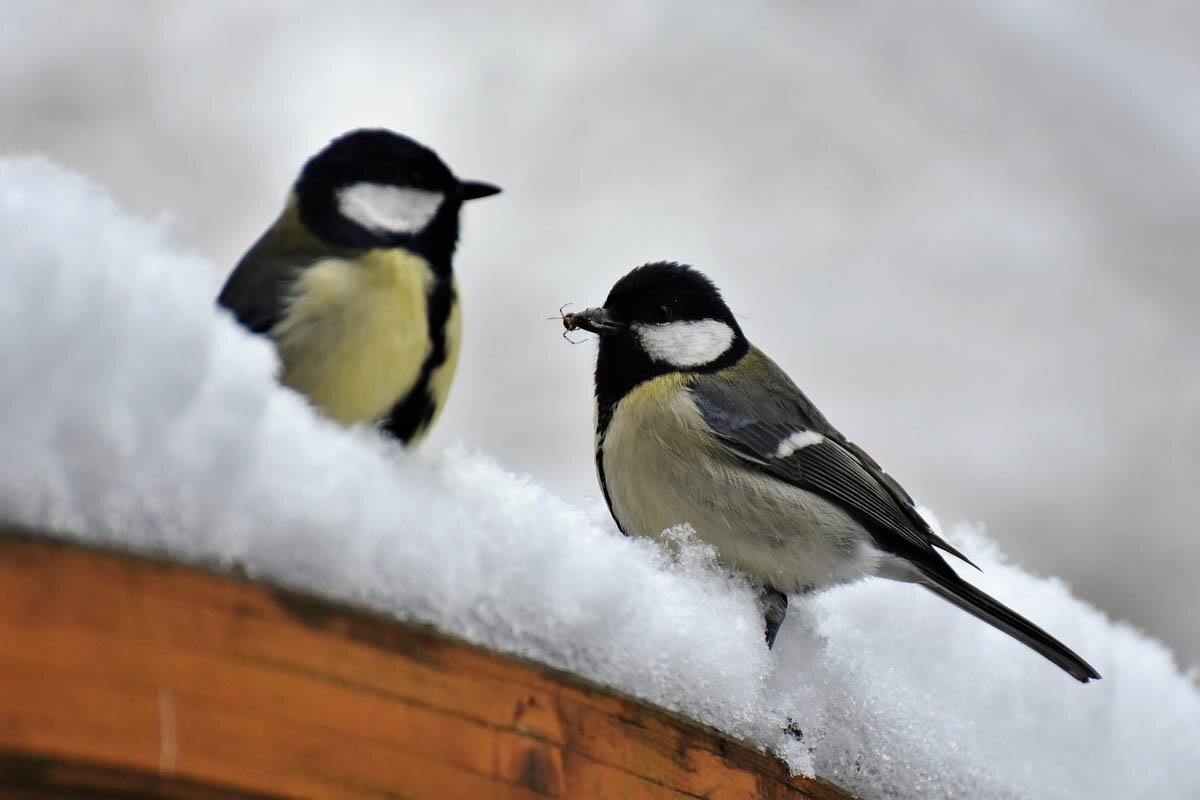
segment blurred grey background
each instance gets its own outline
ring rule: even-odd
[[[597,305],[620,274],[646,260],[675,259],[699,265],[721,285],[751,339],[772,355],[848,435],[867,448],[945,523],[979,519],[1012,557],[1037,573],[1062,575],[1080,595],[1169,642],[1187,664],[1200,659],[1200,537],[1193,511],[1200,462],[1200,6],[1183,2],[978,2],[540,3],[0,2],[0,147],[6,154],[39,152],[93,177],[140,215],[169,215],[179,241],[227,270],[274,216],[300,164],[335,134],[359,126],[385,125],[433,145],[459,175],[498,182],[507,192],[467,209],[458,265],[466,306],[466,342],[451,401],[428,448],[463,438],[574,500],[593,492],[590,381],[594,344],[566,345],[552,316],[563,302]]]

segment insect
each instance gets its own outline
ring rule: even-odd
[[[571,303],[569,302],[562,305],[558,311],[558,317],[549,317],[548,320],[560,319],[564,327],[562,336],[565,340],[574,345],[581,343],[582,340],[578,341],[572,340],[567,334],[578,329],[574,314],[564,313],[564,311]]]

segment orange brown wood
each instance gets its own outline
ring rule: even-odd
[[[830,800],[849,796],[824,781],[790,777],[782,764],[714,731],[562,672],[472,646],[427,629],[273,588],[180,566],[0,531],[0,797],[11,798],[517,798],[806,798]]]

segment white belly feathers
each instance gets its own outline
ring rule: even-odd
[[[678,374],[654,379],[635,388],[618,403],[602,442],[604,476],[613,511],[626,533],[658,538],[664,529],[688,522],[700,538],[715,546],[723,563],[783,592],[793,592],[847,582],[877,571],[882,556],[865,530],[840,509],[817,496],[739,465],[714,443],[703,458],[696,458],[695,442],[707,440],[706,426],[686,387],[686,378]]]

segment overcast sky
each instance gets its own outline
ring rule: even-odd
[[[1034,2],[668,3],[204,3],[0,3],[0,148],[9,153],[41,152],[100,181],[135,212],[169,216],[177,239],[227,271],[276,213],[300,163],[338,133],[359,126],[385,125],[434,146],[460,176],[498,182],[506,193],[466,210],[458,262],[466,313],[463,355],[451,400],[427,448],[463,439],[573,498],[596,492],[591,455],[591,343],[570,347],[550,317],[562,303],[598,305],[615,279],[637,263],[666,258],[694,263],[719,282],[750,338],[778,361],[846,434],[861,444],[942,520],[979,519],[1012,557],[1037,572],[1061,575],[1085,598],[1167,640],[1188,663],[1199,660],[1200,538],[1191,504],[1200,475],[1200,313],[1200,8],[1186,3]]]

